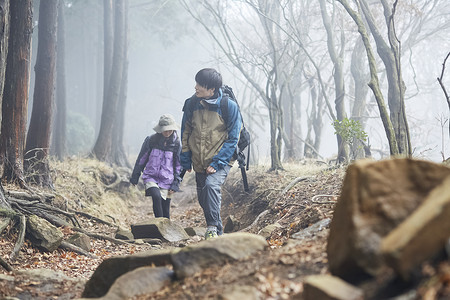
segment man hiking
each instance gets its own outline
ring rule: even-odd
[[[220,103],[223,99],[222,82],[222,75],[213,68],[206,68],[199,71],[195,77],[195,94],[190,98],[186,100],[183,109],[183,116],[181,129],[182,149],[180,157],[181,165],[189,173],[193,167],[195,174],[198,200],[203,210],[207,226],[205,239],[213,238],[223,234],[223,228],[220,214],[221,204],[221,188],[225,181],[233,162],[232,158],[237,146],[242,125],[242,119],[236,101],[227,101],[228,109],[226,118],[222,114]]]

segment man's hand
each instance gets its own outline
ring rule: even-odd
[[[216,171],[212,166],[208,166],[206,170],[207,175],[208,174],[212,174],[217,172]]]

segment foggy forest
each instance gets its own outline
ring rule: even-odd
[[[246,126],[252,134],[251,164],[268,164],[270,169],[282,169],[284,162],[314,159],[326,161],[347,162],[367,156],[380,159],[398,155],[440,161],[449,157],[449,117],[450,61],[450,7],[447,0],[216,0],[211,1],[193,0],[152,1],[146,0],[78,0],[16,1],[0,0],[1,13],[0,50],[0,98],[2,102],[1,149],[2,179],[22,182],[26,176],[43,185],[50,185],[46,160],[50,157],[61,160],[69,156],[91,156],[114,165],[131,167],[145,137],[153,133],[153,128],[162,114],[170,113],[181,123],[183,102],[194,93],[194,76],[201,68],[212,67],[222,73],[225,85],[233,86]]]

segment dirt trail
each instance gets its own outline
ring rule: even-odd
[[[275,173],[267,173],[264,168],[255,168],[248,173],[252,192],[248,194],[243,192],[242,183],[238,169],[231,173],[223,190],[222,219],[232,215],[239,221],[241,230],[250,225],[262,211],[270,210],[249,232],[257,233],[263,226],[279,221],[282,226],[269,240],[270,249],[252,258],[222,267],[214,266],[202,273],[177,283],[153,296],[156,299],[186,299],[216,297],[231,285],[245,283],[256,287],[262,292],[275,299],[301,291],[301,275],[325,272],[326,268],[325,246],[326,231],[314,241],[300,243],[292,242],[282,248],[291,234],[317,220],[326,217],[332,206],[315,208],[308,202],[315,193],[336,194],[339,190],[342,177],[329,174],[321,177],[334,179],[327,183],[317,178],[297,184],[284,195],[280,195],[281,191],[300,174],[307,176],[320,170],[298,170]],[[51,253],[42,252],[28,243],[20,252],[19,258],[9,263],[16,269],[35,269],[44,268],[62,272],[67,276],[82,281],[66,281],[49,284],[48,280],[31,278],[25,275],[14,275],[2,269],[0,275],[13,276],[15,280],[0,280],[0,296],[16,296],[20,299],[46,299],[63,297],[69,299],[80,297],[83,287],[83,282],[89,278],[95,269],[104,259],[119,255],[126,255],[155,248],[159,246],[141,245],[119,245],[103,240],[92,240],[92,254],[97,255],[94,259],[59,249]],[[143,197],[143,191],[138,191],[132,186],[125,197],[130,213],[123,209],[116,209],[115,195],[109,195],[106,200],[92,202],[91,211],[100,211],[104,214],[129,225],[153,216],[150,198]],[[193,174],[187,174],[181,186],[182,192],[175,194],[172,201],[171,220],[184,227],[205,227],[203,213],[197,201]],[[89,219],[78,217],[83,227],[97,233],[113,236],[116,229]],[[0,256],[7,258],[12,249],[16,237],[15,232],[4,232],[0,240]],[[71,198],[75,197],[86,204],[92,196],[93,191],[100,194],[95,182],[90,184],[83,183],[85,196],[76,190]],[[172,244],[166,243],[161,247],[178,247],[197,242],[203,238],[195,237],[185,242]],[[80,174],[65,174],[65,178],[80,180]],[[60,183],[60,187],[79,186],[79,183]],[[63,232],[69,236],[72,232],[68,229]],[[100,178],[97,174],[93,170],[93,177]],[[68,170],[67,165],[61,169]],[[276,202],[276,206],[270,207]]]
[[[281,226],[266,239],[270,247],[265,251],[241,261],[230,263],[224,266],[212,266],[200,273],[175,283],[153,295],[144,295],[134,299],[215,299],[237,286],[252,286],[266,299],[286,299],[302,292],[304,278],[309,275],[327,273],[326,242],[329,229],[321,230],[313,237],[301,240],[292,239],[292,235],[321,220],[331,217],[346,169],[313,164],[288,166],[285,171],[268,173],[265,167],[253,167],[248,173],[251,193],[244,193],[238,168],[231,172],[223,189],[222,220],[232,215],[237,221],[236,230],[245,230],[255,234],[267,225],[277,223]],[[0,268],[0,296],[10,296],[22,299],[73,299],[81,296],[85,282],[104,259],[115,256],[126,255],[157,248],[180,247],[201,241],[203,237],[195,237],[180,243],[164,243],[160,246],[142,245],[120,245],[102,240],[92,240],[92,253],[98,257],[94,259],[59,249],[51,253],[42,252],[28,243],[21,250],[17,261],[8,261],[16,269],[34,269],[43,268],[58,271],[75,280],[56,281],[9,273]],[[88,211],[104,217],[108,215],[123,227],[153,217],[151,199],[143,197],[143,191],[134,187],[126,188],[121,195],[105,189],[99,182],[98,173],[105,172],[105,166],[97,167],[92,172],[92,166],[76,168],[65,165],[55,171],[64,182],[57,182],[56,187],[64,191],[67,198],[83,204]],[[193,174],[187,174],[181,186],[183,192],[175,194],[172,201],[171,220],[184,227],[205,227],[203,213],[197,201]],[[7,259],[12,250],[17,232],[5,230],[0,238],[0,256]],[[97,233],[113,236],[116,229],[83,217],[78,217],[83,227]],[[369,295],[376,291],[377,281],[367,282],[364,288]],[[71,234],[70,229],[63,229],[65,235]],[[81,165],[80,161],[74,161],[77,167]],[[427,270],[437,272],[433,266]],[[86,170],[90,170],[86,178]]]

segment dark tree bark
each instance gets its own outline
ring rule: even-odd
[[[100,161],[113,162],[111,147],[112,148],[113,127],[114,121],[117,116],[117,112],[119,103],[119,97],[121,85],[123,68],[124,68],[124,54],[125,36],[124,32],[125,12],[125,0],[118,0],[114,2],[115,17],[114,32],[114,45],[113,62],[106,90],[104,92],[104,96],[100,128],[97,140],[92,151],[94,156]],[[105,63],[105,68],[107,67]]]
[[[52,187],[52,183],[49,170],[48,157],[53,113],[56,65],[56,36],[57,28],[58,0],[41,1],[39,10],[38,43],[37,56],[35,68],[36,75],[33,102],[33,106],[29,129],[26,143],[25,166],[25,170],[31,181],[37,184],[44,186]]]
[[[0,125],[2,118],[2,107],[3,91],[5,78],[6,68],[6,64],[8,49],[9,30],[10,24],[9,0],[0,0]]]
[[[63,160],[66,154],[66,117],[67,113],[66,94],[66,81],[65,58],[65,31],[64,8],[64,0],[59,0],[57,35],[57,49],[56,72],[56,103],[55,120],[53,128],[52,141],[52,154],[60,160]]]
[[[0,147],[0,163],[3,167],[2,178],[8,182],[12,182],[16,181],[23,185],[24,183],[23,164],[24,150],[25,146],[24,144],[26,133],[27,109],[30,75],[31,47],[32,25],[32,0],[26,1],[10,1],[10,31],[8,45],[8,50],[3,98]]]

